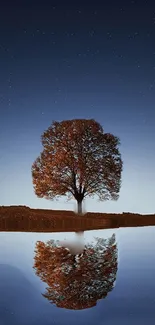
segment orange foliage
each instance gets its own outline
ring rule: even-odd
[[[120,190],[121,182],[122,162],[120,153],[118,147],[120,143],[118,138],[111,134],[105,133],[99,123],[92,119],[74,119],[60,122],[53,122],[49,128],[44,132],[41,138],[42,140],[43,150],[39,157],[36,159],[32,166],[32,175],[34,188],[35,192],[38,197],[43,197],[47,199],[52,199],[66,194],[69,198],[74,197],[79,203],[87,196],[91,196],[98,195],[100,200],[117,199]]]
[[[43,296],[48,299],[51,303],[55,303],[58,307],[72,309],[82,309],[91,307],[96,305],[97,300],[105,298],[109,292],[113,289],[114,283],[116,279],[117,267],[117,247],[115,241],[115,236],[113,235],[109,240],[97,239],[96,245],[86,245],[84,252],[78,263],[74,261],[74,256],[70,254],[64,247],[57,247],[57,244],[53,241],[47,243],[37,242],[36,246],[34,262],[34,269],[36,270],[36,274],[40,277],[42,281],[46,282],[48,286],[46,292]]]

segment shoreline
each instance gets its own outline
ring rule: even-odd
[[[82,230],[82,231],[102,229],[107,229],[127,227],[155,226],[155,214],[144,215],[133,213],[119,213],[121,214],[113,213],[87,212],[83,215],[79,215],[72,211],[68,210],[54,210],[38,209],[34,209],[24,206],[0,206],[0,231],[41,232],[73,232]]]

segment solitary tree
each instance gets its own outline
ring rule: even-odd
[[[97,195],[101,201],[110,199],[114,200],[118,200],[121,183],[122,162],[120,153],[118,147],[120,143],[119,138],[109,133],[104,133],[102,126],[93,119],[75,119],[58,122],[54,121],[49,128],[45,131],[41,137],[43,148],[44,148],[40,155],[35,161],[32,166],[32,173],[33,183],[36,195],[41,198],[52,199],[65,195],[69,198],[75,198],[78,205],[78,213],[82,214],[82,202],[85,197]]]

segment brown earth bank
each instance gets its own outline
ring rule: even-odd
[[[122,214],[118,214],[94,212],[88,212],[81,216],[72,211],[62,210],[56,210],[34,209],[30,208],[26,206],[0,206],[0,231],[37,232],[67,232],[72,231],[72,232],[81,230],[86,231],[86,230],[105,229],[124,227],[132,227],[151,226],[155,226],[155,214],[149,215],[134,214],[127,212],[123,212]]]

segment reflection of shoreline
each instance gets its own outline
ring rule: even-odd
[[[108,229],[123,227],[134,227],[151,226],[155,226],[155,215],[141,215],[129,213],[119,214],[87,213],[81,217],[77,215],[71,211],[65,211],[33,209],[26,207],[14,206],[16,207],[0,207],[0,231],[40,232],[72,232],[80,230]]]

